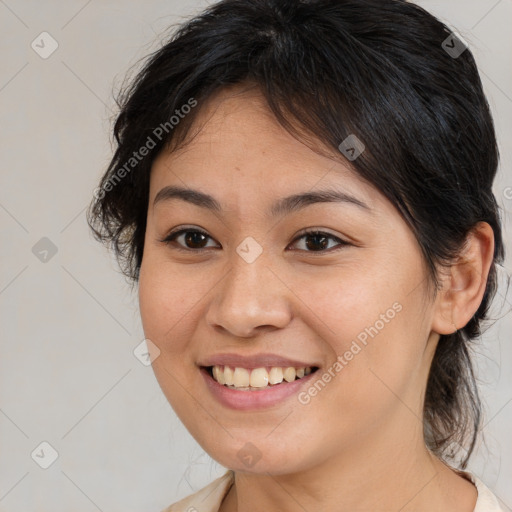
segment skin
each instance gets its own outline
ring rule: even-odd
[[[235,483],[221,505],[221,512],[316,510],[335,512],[362,510],[385,511],[473,511],[477,497],[476,488],[433,456],[424,445],[421,416],[427,376],[439,335],[453,332],[468,322],[482,301],[494,247],[491,227],[481,222],[468,237],[467,247],[459,260],[442,274],[442,289],[433,300],[427,285],[427,270],[414,234],[390,202],[374,187],[360,179],[341,154],[322,156],[294,138],[275,120],[256,89],[238,86],[222,90],[203,105],[184,148],[160,153],[152,168],[144,252],[139,279],[140,309],[145,335],[162,351],[152,364],[157,380],[175,412],[203,449],[222,465],[235,471]],[[319,376],[350,348],[352,341],[397,302],[403,309],[307,404],[301,404],[294,395],[275,407],[245,413],[224,407],[211,396],[198,369],[198,361],[214,354],[230,352],[246,355],[269,352],[320,363]],[[348,203],[318,203],[277,219],[269,215],[270,205],[288,195],[329,187],[349,193],[369,205],[370,211]],[[186,186],[212,195],[223,205],[223,213],[215,213],[178,199],[152,204],[158,191],[168,185]],[[180,226],[205,230],[209,237],[188,244],[183,234],[169,246],[161,242],[172,229]],[[263,253],[250,264],[238,255],[236,247],[249,235],[262,246]],[[296,239],[304,228],[316,228],[350,243],[341,247],[335,238],[324,249],[310,237]],[[250,468],[236,454],[248,441],[255,445],[262,458]]]

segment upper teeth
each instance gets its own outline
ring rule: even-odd
[[[238,388],[262,388],[281,383],[283,379],[289,382],[295,381],[296,377],[300,379],[311,372],[311,367],[303,367],[299,368],[289,367],[271,367],[269,371],[264,367],[253,369],[248,369],[240,367],[232,368],[228,366],[221,366],[215,365],[212,369],[214,379],[221,384]]]

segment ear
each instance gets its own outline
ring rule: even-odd
[[[488,277],[494,254],[494,234],[490,225],[485,222],[479,222],[471,231],[468,236],[461,252],[452,266],[445,271],[442,280],[443,285],[436,298],[432,327],[433,331],[439,334],[451,334],[465,326],[471,319],[478,309],[484,296]]]

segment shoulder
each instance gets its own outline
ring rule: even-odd
[[[160,512],[217,512],[222,501],[234,482],[234,474],[232,470],[228,470],[225,474],[211,482],[211,483],[194,493],[173,504]]]
[[[476,476],[468,472],[463,472],[459,471],[460,474],[472,482],[477,487],[478,495],[476,506],[473,512],[504,512],[497,498],[489,488]]]

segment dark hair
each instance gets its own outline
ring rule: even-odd
[[[258,87],[281,125],[317,152],[321,142],[344,158],[338,148],[349,135],[355,135],[366,147],[360,156],[349,163],[356,172],[383,193],[397,209],[414,232],[428,268],[428,282],[435,295],[439,285],[437,265],[449,265],[459,253],[469,232],[481,221],[489,223],[495,234],[495,253],[482,303],[470,322],[454,334],[441,336],[430,370],[424,406],[424,432],[427,445],[439,458],[451,459],[449,448],[458,442],[467,452],[459,466],[465,468],[476,442],[482,412],[470,357],[470,342],[481,335],[481,326],[497,288],[497,266],[504,258],[500,214],[492,189],[498,163],[498,151],[492,117],[472,54],[443,23],[422,8],[404,0],[222,0],[181,26],[163,47],[149,56],[145,65],[118,100],[120,111],[114,127],[117,148],[86,215],[96,238],[111,245],[125,274],[135,283],[142,260],[152,161],[164,147],[184,142],[199,109],[214,92],[231,85],[245,83]],[[136,152],[145,146],[148,150],[143,158]],[[462,51],[459,56],[448,50],[454,47]]]

